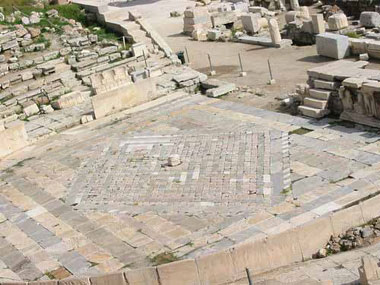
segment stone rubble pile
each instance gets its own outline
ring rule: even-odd
[[[257,6],[249,6],[249,2],[232,1],[230,2],[213,3],[208,6],[189,8],[184,12],[184,33],[192,36],[193,39],[199,41],[238,41],[251,44],[255,44],[267,46],[278,47],[288,46],[292,43],[288,40],[281,39],[281,34],[275,18],[275,13],[263,7]]]
[[[346,251],[365,246],[367,246],[374,242],[376,238],[380,237],[380,218],[378,218],[373,220],[369,223],[365,225],[349,229],[345,233],[338,236],[331,236],[330,240],[325,247],[321,249],[315,254],[315,258],[323,258],[331,254],[335,254],[344,251]]]

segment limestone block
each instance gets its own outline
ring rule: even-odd
[[[94,111],[95,117],[97,119],[120,111],[149,101],[158,98],[156,82],[157,78],[149,78],[147,79],[141,80],[136,83],[132,84],[125,85],[113,90],[105,92],[101,94],[92,97],[92,103]]]
[[[222,34],[220,30],[214,29],[212,29],[208,31],[207,36],[208,40],[214,41],[219,40]]]
[[[366,28],[371,28],[380,26],[380,14],[376,12],[366,11],[365,11],[360,14],[360,25]]]
[[[366,200],[359,204],[362,210],[364,221],[367,222],[376,217],[379,217],[380,215],[380,206],[379,208],[380,202],[380,195],[378,195],[370,199]]]
[[[331,216],[331,220],[334,233],[334,235],[338,236],[338,235],[343,233],[349,229],[349,228],[364,224],[364,221],[361,209],[359,205],[355,205],[346,209],[341,210],[332,214]]]
[[[43,57],[44,61],[49,61],[57,58],[58,56],[59,58],[59,51],[52,51],[54,52],[50,52],[44,55]]]
[[[23,104],[22,105],[24,114],[29,117],[30,116],[34,115],[39,113],[39,109],[37,105],[32,101],[28,101]]]
[[[52,102],[52,106],[54,109],[58,109],[58,110],[75,106],[80,104],[84,102],[88,98],[85,96],[80,92],[72,92],[62,96],[56,101]]]
[[[30,284],[31,285],[58,285],[58,281],[56,280],[46,280],[44,281],[40,281],[28,282],[28,285]]]
[[[322,89],[334,91],[338,89],[340,86],[339,82],[334,82],[322,80],[317,80],[317,79],[313,81],[314,85],[314,88],[318,89]]]
[[[312,18],[313,29],[314,33],[318,34],[322,33],[325,33],[325,22],[322,14],[314,14],[310,17]]]
[[[33,79],[33,73],[30,71],[25,71],[27,72],[23,72],[21,75],[22,81],[25,81]]]
[[[375,41],[373,42],[368,42],[367,45],[367,52],[371,58],[375,58],[380,59],[380,43]]]
[[[187,260],[183,260],[163,265],[157,267],[158,276],[161,284],[174,285],[180,284],[187,285],[196,285],[201,284],[199,280],[197,268],[195,261],[192,258]]]
[[[368,61],[369,59],[369,55],[366,53],[361,54],[359,56],[359,60]]]
[[[258,13],[262,16],[264,16],[268,14],[269,13],[268,9],[265,8],[260,6],[253,6],[249,7],[249,12],[252,13]]]
[[[208,89],[206,92],[206,96],[215,98],[229,93],[235,90],[236,86],[234,83],[226,83],[222,85],[215,88]]]
[[[115,285],[113,284],[122,285],[128,285],[126,281],[123,273],[119,272],[117,273],[109,274],[100,276],[92,277],[90,279],[90,283],[93,285]]]
[[[4,44],[5,43],[16,39],[16,32],[7,32],[9,33],[1,34],[0,35],[0,44]],[[26,31],[25,28],[24,30]]]
[[[260,26],[258,21],[261,17],[262,16],[258,13],[253,14],[249,13],[251,14],[243,15],[241,16],[241,20],[243,25],[243,29],[249,33],[249,34],[253,34],[257,33],[260,29]]]
[[[367,47],[369,40],[363,39],[354,39],[350,38],[349,41],[352,55],[358,55],[363,53],[367,53],[368,50]]]
[[[202,16],[193,18],[184,18],[184,25],[195,25],[199,24],[208,23],[210,22],[210,18],[209,15],[204,15],[206,16]]]
[[[309,20],[310,18],[309,10],[307,6],[301,6],[301,8],[300,6],[298,10],[299,14],[299,17],[303,20]]]
[[[316,40],[317,52],[319,55],[333,58],[337,59],[341,59],[349,55],[349,41],[347,36],[329,33],[324,33],[316,36]]]
[[[266,18],[260,18],[259,17],[258,22],[260,29],[263,29],[268,27],[269,23],[268,24],[268,19]]]
[[[297,20],[299,16],[299,12],[297,11],[290,11],[285,14],[285,20],[287,24],[288,24]]]
[[[292,229],[272,236],[269,236],[267,241],[268,255],[271,264],[271,268],[273,269],[287,265],[295,262],[302,261],[303,258],[299,242],[297,241],[298,235],[297,231]]]
[[[250,242],[246,242],[239,244],[231,250],[231,254],[235,267],[236,279],[245,278],[246,276],[246,268],[248,268],[251,274],[255,275],[264,272],[268,271],[272,268],[271,263],[268,257],[268,249],[267,244],[265,239]]]
[[[58,281],[58,284],[61,285],[90,285],[90,282],[88,278],[84,278],[85,277],[81,278],[69,278],[61,280]]]
[[[205,16],[209,15],[208,10],[206,7],[197,7],[193,8],[187,8],[184,12],[184,16],[187,18],[192,18]]]
[[[81,124],[85,124],[91,121],[93,121],[93,116],[92,114],[90,115],[85,115],[81,117]]]
[[[313,220],[297,228],[296,229],[298,235],[298,239],[300,246],[302,250],[303,260],[307,260],[312,258],[313,254],[315,254],[319,249],[324,247],[330,239],[333,234],[333,230],[331,222],[330,217],[323,217]]]
[[[347,27],[348,27],[348,21],[346,15],[342,13],[338,13],[340,14],[335,14],[330,16],[328,19],[328,25],[330,30],[335,31],[343,29]]]
[[[372,284],[371,281],[375,281],[380,280],[380,269],[378,265],[378,259],[372,256],[365,256],[363,257],[362,258],[362,266],[357,270],[359,270],[360,280],[360,284],[364,285],[368,285]]]
[[[219,26],[233,23],[237,21],[238,20],[238,16],[236,12],[234,11],[229,11],[227,12],[217,13],[212,15],[211,18],[212,24],[214,28]]]
[[[144,53],[146,58],[148,55],[148,51],[145,44],[143,43],[135,43],[137,44],[133,44],[131,48],[132,50],[133,56],[137,57],[144,56]]]
[[[239,1],[239,2],[232,4],[232,10],[242,12],[248,12],[249,10],[249,4],[244,2]]]
[[[128,284],[143,285],[147,284],[152,285],[159,285],[157,273],[156,268],[152,267],[146,267],[144,268],[127,271],[124,273],[126,278],[128,282]]]
[[[312,20],[308,20],[304,21],[301,29],[302,31],[310,34],[314,34],[314,30]]]
[[[41,110],[44,114],[48,114],[54,112],[54,109],[50,106],[52,105],[43,105],[41,106]]]
[[[3,51],[19,47],[18,42],[17,40],[11,40],[13,41],[9,41],[2,44],[1,47]]]
[[[108,46],[110,47],[106,47],[99,50],[98,53],[101,57],[101,55],[110,54],[116,52],[117,52],[118,49],[117,46]]]
[[[235,269],[230,252],[228,251],[219,251],[219,252],[197,258],[196,261],[198,268],[199,275],[199,279],[202,280],[202,284],[228,284],[234,281],[236,276]]]
[[[366,79],[364,78],[346,78],[342,83],[343,86],[352,88],[357,89],[361,88],[364,81],[365,83]],[[380,211],[379,212],[380,214]]]
[[[207,41],[208,38],[207,37],[208,33],[204,30],[198,29],[199,30],[194,30],[192,34],[192,38],[197,41]]]
[[[20,121],[16,121],[10,125],[7,126],[7,129],[1,131],[0,136],[0,157],[6,156],[7,155],[26,146],[28,143],[28,137],[26,132],[24,123]]]

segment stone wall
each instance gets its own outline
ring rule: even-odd
[[[24,147],[28,144],[28,139],[24,123],[20,121],[11,124],[4,129],[2,122],[0,122],[0,158],[10,154],[13,152],[18,150]]]
[[[252,276],[295,263],[307,260],[322,247],[327,243],[332,235],[342,234],[352,227],[367,222],[376,217],[380,216],[380,194],[345,209],[335,212],[327,216],[322,216],[308,223],[269,236],[269,237],[243,243],[231,248],[193,259],[183,260],[155,267],[150,267],[87,278],[52,281],[52,284],[70,284],[74,285],[107,284],[131,285],[136,284],[153,285],[190,284],[194,285],[209,284],[229,284],[246,278],[246,268]],[[41,282],[27,283],[43,285],[47,283]],[[18,282],[17,284],[27,284]]]
[[[98,119],[123,110],[136,106],[140,104],[148,102],[155,99],[159,96],[156,89],[156,78],[150,78],[141,80],[136,83],[131,83],[127,82],[123,85],[118,88],[105,92],[96,96],[92,97],[92,103],[94,111],[95,118]]]
[[[362,78],[349,78],[344,80],[340,88],[339,92],[343,107],[344,110],[340,118],[347,120],[371,126],[376,127],[380,127],[380,82]]]
[[[95,94],[99,94],[116,89],[131,82],[131,78],[128,72],[128,66],[119,66],[119,67],[99,73],[96,73],[90,76],[91,85]]]

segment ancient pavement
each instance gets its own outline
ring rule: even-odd
[[[342,124],[330,119],[318,121],[276,113],[234,103],[202,96],[177,93],[146,104],[147,110],[142,107],[71,129],[30,146],[1,162],[0,193],[0,280],[64,278],[72,274],[79,276],[139,267],[150,264],[153,257],[162,252],[173,252],[177,258],[191,257],[219,250],[240,242],[254,239],[293,227],[340,208],[376,192],[380,181],[380,145],[378,133],[371,129]],[[180,155],[182,163],[174,168],[166,165],[168,156],[174,153]]]

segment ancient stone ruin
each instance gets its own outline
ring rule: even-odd
[[[378,60],[380,56],[380,17],[376,4],[350,1],[332,3],[301,0],[171,0],[147,1],[75,0],[71,1],[3,0],[0,4],[0,284],[71,285],[267,284],[379,284],[380,280],[380,171],[380,74]]]

